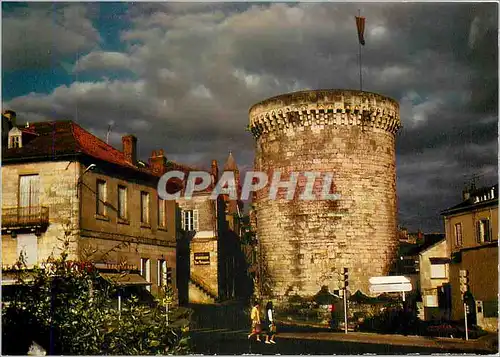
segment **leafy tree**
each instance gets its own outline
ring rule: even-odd
[[[77,262],[68,260],[67,245],[58,259],[50,259],[41,266],[29,272],[32,279],[27,279],[29,273],[21,260],[14,268],[18,280],[13,295],[3,299],[2,320],[3,354],[26,354],[31,343],[35,341],[46,349],[49,354],[80,355],[115,355],[186,354],[188,350],[187,325],[189,321],[189,311],[178,309],[170,312],[166,307],[172,305],[172,291],[167,291],[164,299],[156,301],[155,306],[147,306],[139,302],[138,298],[133,297],[124,301],[121,312],[117,311],[113,295],[116,291],[116,287],[104,281],[90,262]]]

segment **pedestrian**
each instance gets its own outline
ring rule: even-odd
[[[265,344],[275,344],[276,342],[274,341],[276,330],[276,326],[274,321],[273,310],[273,305],[271,301],[269,301],[266,306],[266,320],[267,332]]]
[[[258,301],[255,301],[250,315],[251,323],[251,332],[248,336],[248,339],[255,335],[256,336],[256,340],[257,342],[261,342],[260,335],[262,331],[261,325],[260,312],[260,305]]]
[[[337,327],[336,313],[335,309],[335,305],[333,303],[329,306],[330,316],[331,329],[336,329]]]

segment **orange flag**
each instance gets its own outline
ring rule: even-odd
[[[365,45],[364,35],[365,25],[365,17],[356,16],[355,18],[357,27],[359,43],[362,45]]]

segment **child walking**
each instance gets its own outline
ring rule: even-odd
[[[273,305],[271,301],[269,301],[266,306],[266,324],[268,328],[265,344],[275,344],[274,337],[275,339],[276,328],[273,317]]]
[[[250,335],[249,333],[248,338],[249,340],[252,336],[256,335],[256,341],[260,342],[261,341],[260,336],[261,330],[260,309],[259,311],[260,305],[258,301],[257,300],[254,304],[253,308],[252,308],[250,316],[252,329]]]

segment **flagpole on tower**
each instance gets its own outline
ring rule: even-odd
[[[358,44],[359,50],[359,68],[360,86],[360,91],[362,91],[362,54],[361,43],[360,40]],[[358,17],[360,17],[360,9],[358,9]]]
[[[359,51],[359,69],[360,87],[361,92],[362,90],[362,50],[360,46],[365,45],[364,34],[365,23],[365,19],[366,18],[362,17],[361,18],[360,9],[358,9],[358,16],[355,16],[357,29],[358,33]]]

